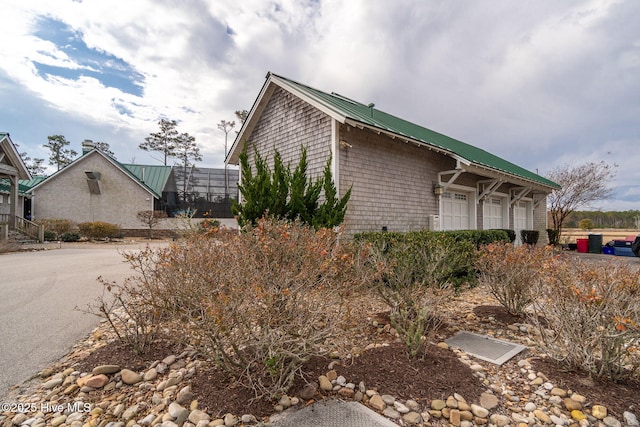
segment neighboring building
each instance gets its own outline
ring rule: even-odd
[[[84,149],[83,155],[64,168],[58,171],[29,190],[33,197],[32,206],[32,214],[35,219],[67,219],[78,223],[94,221],[101,221],[116,224],[125,229],[142,228],[137,216],[138,211],[161,209],[162,192],[171,172],[171,167],[161,166],[124,165],[96,149],[88,150]]]
[[[25,196],[24,192],[20,192],[19,180],[29,180],[33,179],[11,139],[9,134],[0,132],[0,224],[8,224],[10,229],[15,229],[19,218],[23,218],[23,210]]]
[[[553,190],[560,187],[556,183],[478,148],[378,110],[372,104],[366,105],[334,93],[329,94],[269,72],[261,90],[226,159],[226,163],[237,165],[245,142],[252,162],[254,147],[273,164],[274,148],[279,151],[285,163],[296,164],[302,145],[307,148],[308,172],[311,177],[319,177],[330,155],[333,175],[340,196],[352,188],[345,221],[347,233],[378,230],[405,231],[427,228],[437,230],[472,229],[535,229],[540,231],[540,241],[546,241],[546,196]]]
[[[119,225],[122,229],[141,229],[146,227],[137,217],[137,212],[145,210],[164,210],[170,217],[183,212],[196,213],[196,217],[210,216],[216,218],[231,218],[230,199],[237,199],[238,171],[229,170],[231,196],[225,199],[224,184],[224,169],[188,168],[188,183],[179,178],[184,175],[179,167],[149,165],[123,164],[93,147],[89,140],[83,144],[83,155],[67,166],[28,189],[27,193],[32,199],[31,213],[34,219],[66,219],[78,223],[94,221],[101,221]],[[185,203],[181,189],[186,189],[187,199]]]
[[[27,191],[42,181],[47,177],[41,176],[35,176],[28,180],[24,180],[22,179],[18,181],[18,203],[17,214],[27,219],[31,219],[31,194]],[[0,218],[9,214],[10,206],[10,197],[11,191],[8,179],[0,179]]]

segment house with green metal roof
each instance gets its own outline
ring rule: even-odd
[[[25,188],[25,194],[32,199],[30,208],[34,219],[65,219],[76,223],[99,221],[117,224],[124,230],[138,230],[147,227],[136,217],[139,211],[148,210],[165,211],[169,217],[188,211],[196,217],[231,218],[231,199],[237,199],[238,171],[230,171],[226,176],[230,184],[225,187],[225,174],[223,169],[189,167],[185,170],[181,167],[154,165],[124,164],[94,147],[92,141],[86,139],[82,144],[82,156],[52,175]],[[162,225],[171,228],[171,219]]]
[[[22,179],[18,180],[18,207],[16,211],[17,215],[27,219],[31,219],[31,195],[29,192],[30,189],[45,179],[45,176],[32,176],[32,179]],[[11,185],[10,180],[5,178],[6,179],[0,179],[0,215],[8,215],[9,207],[9,203],[11,192]],[[7,221],[0,219],[0,223]]]
[[[278,150],[285,162],[297,163],[302,146],[307,147],[308,173],[313,177],[319,177],[329,157],[336,186],[340,195],[352,188],[345,221],[348,233],[379,230],[406,231],[422,229],[443,230],[466,229],[539,229],[541,240],[546,239],[546,196],[559,186],[550,180],[479,148],[377,109],[373,104],[364,104],[339,94],[325,92],[269,72],[265,82],[252,107],[226,158],[226,163],[238,165],[241,152],[246,143],[251,162],[254,148],[272,162],[274,150]]]
[[[8,224],[9,229],[15,229],[18,224],[18,219],[22,218],[25,193],[20,191],[20,183],[32,179],[32,177],[10,137],[9,133],[4,132],[0,132],[0,225]]]
[[[88,140],[83,144],[83,155],[65,167],[38,183],[28,190],[32,197],[32,214],[35,219],[43,219],[64,218],[78,223],[94,221],[102,221],[120,225],[124,229],[133,229],[142,228],[137,216],[138,211],[161,209],[163,192],[172,172],[170,166],[159,166],[123,164],[94,147]]]

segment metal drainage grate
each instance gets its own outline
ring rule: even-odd
[[[399,427],[394,423],[358,402],[347,402],[339,400],[328,400],[314,403],[302,409],[298,410],[292,408],[279,414],[272,416],[270,420],[270,425],[274,427],[316,427],[320,426],[325,427]]]
[[[526,348],[525,346],[508,342],[484,335],[475,334],[469,332],[461,331],[454,336],[444,341],[451,347],[456,347],[477,358],[494,364],[501,365]]]

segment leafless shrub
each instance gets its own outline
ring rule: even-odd
[[[587,263],[580,260],[555,259],[544,266],[547,274],[536,290],[540,297],[533,323],[538,325],[540,345],[549,355],[569,368],[581,368],[595,375],[612,379],[639,378],[640,367],[640,267],[616,261],[605,263]]]
[[[153,231],[162,221],[168,217],[165,211],[144,210],[138,212],[137,215],[138,220],[148,227],[149,231],[149,239],[153,239]]]
[[[525,310],[533,301],[536,296],[535,284],[541,277],[540,273],[544,264],[553,256],[552,248],[540,248],[529,245],[524,245],[517,247],[509,243],[492,243],[481,248],[478,252],[475,263],[478,279],[480,284],[487,287],[491,293],[511,314],[519,316],[524,314]]]
[[[103,284],[103,294],[99,297],[83,311],[105,319],[119,340],[129,345],[138,354],[143,353],[156,338],[161,324],[160,319],[161,312],[157,308],[147,303],[144,291],[137,288],[134,278],[129,278],[122,284],[106,281],[103,277],[98,277],[98,281]]]
[[[443,320],[439,311],[440,306],[453,295],[452,286],[448,283],[441,280],[442,262],[451,255],[451,250],[434,238],[431,245],[411,245],[407,243],[396,243],[393,249],[399,256],[384,254],[381,248],[371,247],[371,258],[378,271],[380,279],[374,282],[374,288],[381,300],[391,309],[390,316],[391,323],[408,350],[411,357],[417,357],[421,348],[426,349],[423,342],[431,340]],[[420,267],[420,274],[416,275],[416,266]],[[406,256],[407,251],[411,251],[411,256]]]
[[[348,309],[347,297],[359,291],[357,277],[352,273],[357,263],[339,240],[339,233],[324,228],[318,231],[304,225],[262,219],[257,226],[242,233],[231,233],[215,228],[203,235],[193,234],[184,242],[159,251],[147,251],[127,256],[137,273],[135,289],[155,311],[165,314],[180,330],[181,334],[237,378],[240,383],[254,390],[256,397],[274,397],[286,391],[296,373],[309,357],[337,350],[338,336],[342,335]]]

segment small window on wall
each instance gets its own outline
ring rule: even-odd
[[[455,200],[467,201],[467,195],[465,194],[459,193],[455,193]]]

